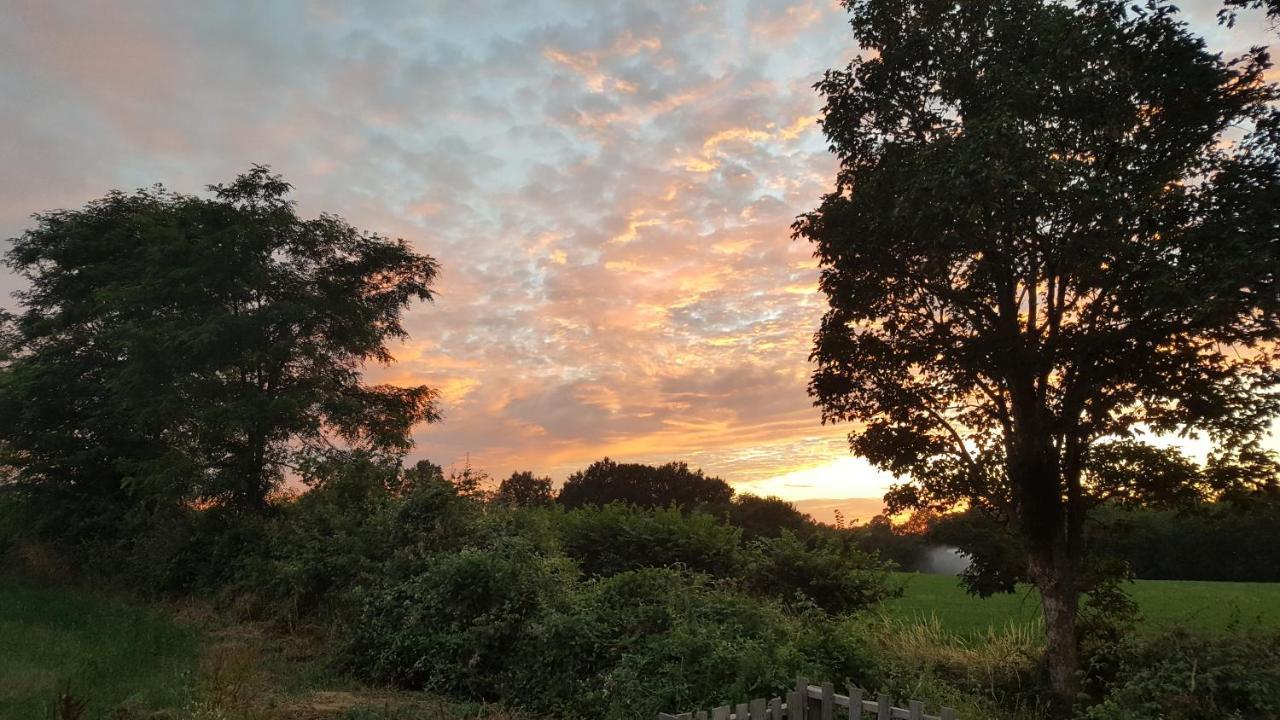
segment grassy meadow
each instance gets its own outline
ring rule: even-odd
[[[324,657],[308,637],[284,635],[254,624],[224,624],[199,607],[143,606],[81,589],[35,587],[0,577],[0,720],[418,720],[518,720],[522,717],[497,706],[446,700],[433,695],[371,687],[331,672]]]
[[[58,714],[53,706],[64,692],[86,707],[86,718],[96,717],[89,709],[127,707],[140,711],[185,705],[189,695],[187,690],[197,668],[201,640],[197,632],[181,625],[159,610],[142,608],[99,596],[0,583],[0,718],[48,718],[75,714],[68,708]]]
[[[1139,580],[1125,587],[1137,603],[1143,616],[1142,628],[1149,631],[1178,627],[1219,633],[1236,625],[1280,628],[1280,583],[1248,583],[1185,581]],[[998,595],[984,599],[968,595],[953,576],[899,572],[896,577],[906,586],[903,596],[887,602],[884,609],[891,618],[904,621],[935,618],[948,631],[964,635],[984,634],[990,629],[999,630],[1009,625],[1036,622],[1040,619],[1039,597],[1030,586],[1020,587],[1018,593]]]

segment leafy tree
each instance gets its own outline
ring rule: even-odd
[[[1076,620],[1084,556],[1081,530],[1090,507],[1105,497],[1116,457],[1141,453],[1135,432],[1204,432],[1232,447],[1249,446],[1277,410],[1280,241],[1280,123],[1272,106],[1278,91],[1262,79],[1270,60],[1261,48],[1231,62],[1208,51],[1163,2],[1134,6],[1115,0],[1052,1],[846,0],[857,44],[870,54],[826,75],[817,87],[826,99],[823,127],[840,164],[835,190],[795,224],[796,235],[814,243],[829,309],[815,338],[811,392],[827,421],[859,423],[849,437],[853,451],[911,482],[889,494],[891,507],[946,507],[962,501],[1002,518],[1021,538],[1029,576],[1044,597],[1050,682],[1062,704],[1070,703],[1077,663]],[[1172,490],[1130,475],[1125,491],[1137,499]]]
[[[1242,10],[1264,10],[1268,19],[1273,23],[1280,21],[1280,0],[1223,0],[1224,7],[1219,13],[1219,21],[1229,26],[1233,26],[1237,21],[1237,13]]]
[[[468,455],[462,467],[450,471],[448,481],[455,489],[459,496],[483,502],[489,500],[493,493],[491,489],[491,478],[488,473],[481,468],[473,466]]]
[[[513,472],[511,476],[501,482],[495,494],[495,501],[514,507],[529,507],[550,505],[554,500],[551,489],[553,483],[549,477],[538,477],[529,471]]]
[[[129,194],[113,192],[80,208],[35,215],[35,227],[14,240],[6,260],[29,280],[3,354],[8,360],[0,379],[0,434],[6,439],[5,460],[30,492],[56,501],[63,521],[66,511],[107,518],[104,508],[197,498],[243,508],[261,508],[285,471],[307,455],[329,450],[334,445],[401,453],[410,446],[410,427],[437,419],[433,389],[364,384],[361,373],[367,363],[391,361],[387,342],[407,336],[400,315],[413,300],[429,300],[437,263],[401,242],[356,229],[333,214],[303,220],[288,197],[291,186],[264,167],[256,166],[229,184],[209,186],[212,197],[183,196],[158,186]]]
[[[785,530],[800,535],[808,534],[813,528],[815,523],[810,517],[796,508],[794,504],[775,496],[762,497],[750,494],[741,494],[734,497],[727,511],[727,519],[734,525],[742,529],[745,539],[755,539],[765,537],[779,537]]]
[[[700,470],[690,470],[684,462],[673,462],[658,466],[629,463],[617,463],[607,458],[592,464],[584,470],[573,473],[566,481],[558,497],[559,502],[569,508],[590,504],[603,505],[619,501],[647,508],[658,508],[671,506],[692,507],[701,505],[722,506],[729,502],[733,494],[731,487],[718,477],[707,476]]]

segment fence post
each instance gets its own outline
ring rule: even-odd
[[[835,705],[834,700],[834,687],[832,683],[827,682],[822,684],[821,689],[822,694],[821,701],[820,720],[833,720],[834,710]]]
[[[953,708],[947,707],[942,708],[940,720],[957,720],[956,712]]]
[[[880,694],[878,698],[878,703],[877,720],[892,720],[892,714],[890,697],[886,694]]]
[[[735,714],[735,720],[749,720],[750,715],[749,711],[749,707],[747,703],[740,703],[736,705]]]
[[[848,693],[850,700],[848,716],[848,720],[862,720],[862,702],[863,692],[862,688],[852,687],[848,689]]]
[[[730,712],[730,706],[720,706],[712,709],[712,720],[729,720]]]
[[[792,690],[788,695],[787,702],[787,720],[804,720],[805,716],[805,707],[806,701],[801,693]]]
[[[783,715],[783,701],[781,697],[776,697],[769,701],[768,716],[768,720],[784,720]]]
[[[922,701],[912,700],[909,703],[909,716],[910,720],[923,720],[924,714]]]
[[[750,720],[767,720],[766,716],[767,708],[767,701],[762,698],[752,700],[750,704]]]

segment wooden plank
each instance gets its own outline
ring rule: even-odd
[[[795,691],[791,691],[788,695],[786,712],[787,714],[787,720],[804,720],[804,712],[806,701],[805,697],[802,693]]]
[[[955,709],[948,707],[944,707],[941,712],[940,720],[958,720]]]
[[[750,720],[767,720],[766,716],[767,706],[767,700],[761,698],[759,699],[753,699],[750,703]]]
[[[735,712],[736,716],[735,720],[749,720],[749,707],[747,703],[740,703],[736,705],[736,710]]]
[[[784,720],[783,707],[783,701],[781,697],[776,697],[769,701],[768,716],[768,720]]]
[[[659,712],[658,715],[658,720],[677,720],[675,715],[663,712]]]
[[[849,690],[848,720],[861,720],[863,709],[863,689],[852,686]]]
[[[707,711],[703,710],[698,710],[695,716],[697,720],[708,720],[708,715]]]
[[[685,713],[681,713],[676,716],[677,720],[693,720],[692,713],[687,712]]]
[[[820,720],[833,720],[835,704],[834,703],[834,688],[831,682],[822,683],[821,693]]]
[[[712,720],[730,720],[731,711],[729,706],[721,706],[712,709]]]
[[[909,720],[924,720],[923,702],[916,700],[911,700],[909,703]]]
[[[878,698],[877,709],[877,720],[892,720],[892,709],[889,696],[886,694],[880,694]]]

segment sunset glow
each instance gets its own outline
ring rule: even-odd
[[[557,480],[603,456],[642,463],[682,459],[749,492],[778,495],[830,512],[832,498],[878,498],[892,479],[848,453],[844,427],[823,425],[806,392],[812,335],[825,308],[809,246],[790,239],[790,223],[831,188],[836,166],[817,123],[821,101],[811,87],[825,69],[844,66],[855,53],[842,8],[829,0],[671,4],[383,2],[357,10],[339,2],[295,0],[265,4],[67,3],[58,9],[36,0],[17,3],[0,27],[0,92],[25,104],[4,119],[5,165],[26,169],[0,175],[0,238],[21,233],[31,212],[80,204],[109,190],[162,183],[189,193],[263,162],[294,184],[303,215],[334,211],[358,226],[405,239],[442,263],[438,301],[409,311],[410,341],[394,348],[395,364],[370,370],[373,381],[429,384],[442,394],[444,422],[417,428],[412,455],[449,466],[469,459],[496,477],[527,468]],[[1184,8],[1213,41],[1217,3],[1193,3]],[[1270,38],[1260,29],[1230,34],[1229,54]],[[866,518],[875,503],[845,514]],[[0,284],[6,293],[19,285],[7,275]]]

